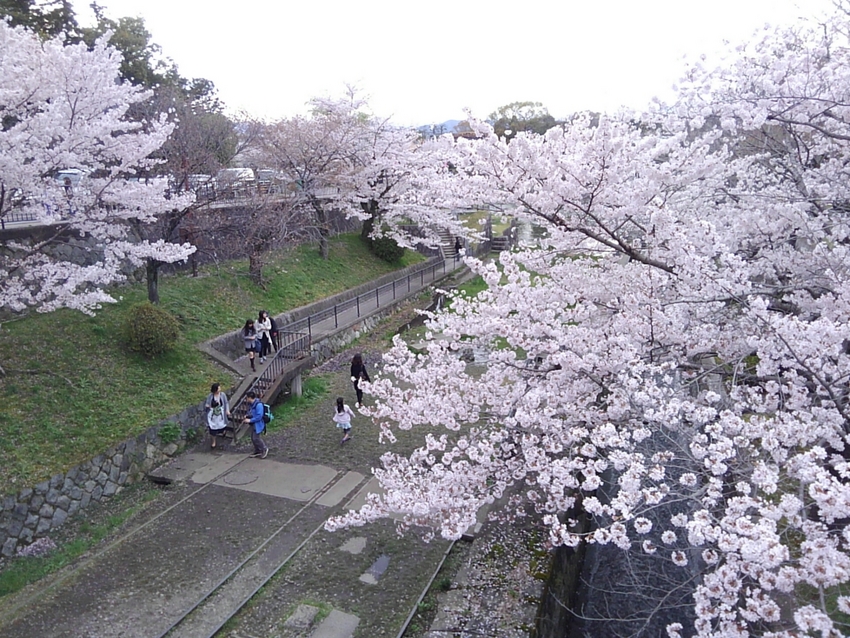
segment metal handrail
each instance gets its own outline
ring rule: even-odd
[[[290,323],[285,326],[294,332],[306,332],[312,340],[313,334],[313,327],[333,317],[334,321],[334,329],[339,328],[339,315],[352,308],[357,308],[357,318],[382,307],[411,291],[413,281],[419,279],[419,286],[424,287],[427,278],[428,283],[436,279],[436,272],[441,270],[444,275],[448,266],[445,258],[412,270],[406,274],[387,283],[375,287],[354,297],[335,304],[332,306]]]
[[[280,346],[271,358],[271,362],[236,401],[231,410],[232,419],[234,423],[234,436],[247,412],[248,408],[245,404],[245,398],[248,392],[253,391],[261,398],[290,361],[297,360],[309,354],[312,340],[308,334],[290,331],[279,331]]]
[[[270,363],[238,399],[231,410],[233,422],[234,440],[247,411],[245,396],[252,389],[261,399],[264,393],[281,373],[289,361],[296,360],[310,353],[313,337],[313,328],[333,317],[334,329],[339,329],[339,318],[342,313],[353,308],[357,308],[357,317],[385,306],[406,295],[412,290],[414,281],[418,279],[418,286],[424,287],[426,280],[430,283],[436,279],[438,270],[446,274],[447,262],[444,258],[411,270],[406,274],[332,306],[285,325],[286,330],[279,330],[280,346],[271,359]]]

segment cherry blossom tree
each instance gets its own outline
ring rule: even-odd
[[[349,197],[352,172],[357,164],[363,126],[357,112],[364,103],[351,94],[347,100],[313,100],[310,104],[311,116],[297,116],[265,126],[259,138],[259,156],[264,165],[277,171],[292,184],[292,193],[299,201],[299,206],[305,210],[319,239],[319,249],[323,258],[327,258],[332,215],[336,210],[345,214],[357,213],[358,206],[352,204]]]
[[[385,358],[384,373],[367,387],[377,402],[367,410],[391,442],[394,429],[422,428],[425,444],[408,457],[388,452],[376,474],[384,489],[361,509],[333,521],[330,526],[359,524],[392,514],[404,516],[402,526],[429,525],[456,539],[474,522],[477,509],[509,494],[518,505],[531,502],[542,515],[553,545],[599,544],[632,550],[685,570],[693,593],[692,623],[664,622],[668,636],[845,636],[850,603],[844,587],[850,578],[850,471],[847,458],[850,363],[848,176],[850,129],[850,50],[846,15],[817,24],[767,30],[715,68],[697,64],[681,85],[679,101],[644,112],[577,118],[542,135],[518,134],[508,145],[488,125],[470,120],[477,139],[444,140],[452,157],[441,174],[441,197],[497,205],[544,231],[539,245],[501,255],[497,264],[466,260],[489,287],[473,299],[456,293],[449,310],[430,316],[426,355],[411,352],[400,340]],[[585,533],[576,522],[579,510],[593,517],[594,527]],[[468,364],[458,354],[472,347],[478,364]]]
[[[450,153],[443,143],[432,141],[423,141],[417,132],[411,129],[397,127],[386,121],[374,118],[368,121],[361,150],[361,159],[352,175],[351,201],[359,204],[365,216],[362,231],[363,238],[388,237],[405,247],[413,247],[418,244],[433,247],[440,243],[438,227],[458,236],[469,232],[451,211],[458,201],[451,191],[434,185],[440,184]],[[408,229],[415,226],[418,232],[411,234]],[[434,210],[442,212],[435,217]]]
[[[397,126],[371,113],[366,102],[351,89],[342,99],[316,99],[310,102],[311,115],[295,117],[267,125],[260,135],[256,162],[276,170],[292,184],[291,192],[318,235],[321,254],[325,257],[333,213],[364,221],[363,237],[374,237],[385,234],[408,246],[420,241],[434,245],[438,242],[437,232],[431,227],[431,209],[443,205],[441,190],[432,187],[445,163],[445,148],[438,144],[424,143],[414,130]],[[424,231],[420,237],[412,237],[398,231],[399,225],[421,223]],[[438,224],[463,229],[457,221],[439,218]]]
[[[48,225],[28,241],[3,238],[0,259],[0,307],[19,312],[31,306],[42,313],[67,306],[90,314],[104,302],[115,301],[103,288],[123,279],[122,265],[140,266],[148,257],[168,263],[185,259],[194,250],[191,245],[135,240],[129,233],[133,221],[152,222],[162,213],[190,205],[191,197],[168,197],[165,180],[131,181],[132,176],[147,173],[154,161],[149,157],[164,144],[172,128],[163,118],[143,125],[126,117],[129,108],[149,98],[149,93],[118,81],[121,56],[101,37],[91,49],[82,44],[66,46],[60,38],[42,42],[34,33],[2,23],[0,27],[0,112],[3,124],[0,134],[0,217],[8,219],[12,211]],[[69,261],[61,247],[71,237],[83,237],[89,259],[84,263]],[[77,185],[56,180],[57,171],[77,168],[83,176]]]

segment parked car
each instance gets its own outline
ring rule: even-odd
[[[215,190],[217,196],[227,198],[248,196],[256,185],[256,179],[254,172],[251,168],[229,168],[220,170],[217,174],[215,180]]]

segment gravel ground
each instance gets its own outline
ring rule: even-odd
[[[478,536],[465,552],[450,584],[440,577],[435,582],[435,590],[449,589],[435,597],[436,614],[427,631],[408,631],[403,638],[478,638],[485,636],[504,638],[526,638],[533,631],[551,559],[542,534],[533,516],[507,524],[502,522],[486,522]]]

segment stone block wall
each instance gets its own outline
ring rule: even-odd
[[[362,336],[371,332],[384,318],[397,310],[397,303],[387,306],[380,311],[363,318],[354,325],[340,330],[333,334],[312,343],[312,353],[317,365],[331,358]]]
[[[185,449],[188,432],[204,426],[204,413],[202,404],[185,409],[178,415],[150,428],[138,436],[123,442],[62,474],[58,474],[34,486],[0,498],[0,557],[11,557],[20,548],[27,545],[63,524],[68,517],[96,502],[116,494],[125,486],[143,479],[149,471]],[[167,425],[172,433],[174,424],[180,429],[176,440],[163,441],[159,433]]]
[[[0,229],[0,245],[0,251],[6,256],[12,257],[21,252],[9,247],[15,244],[20,244],[25,247],[35,245],[43,245],[41,252],[55,259],[83,266],[89,266],[97,263],[103,259],[102,242],[86,234],[62,224],[40,226],[22,226]],[[124,262],[120,267],[120,272],[132,279],[138,279],[137,275],[143,276],[143,271],[129,262]],[[139,241],[138,233],[128,228],[127,242],[135,243]],[[61,241],[49,241],[56,236]]]

